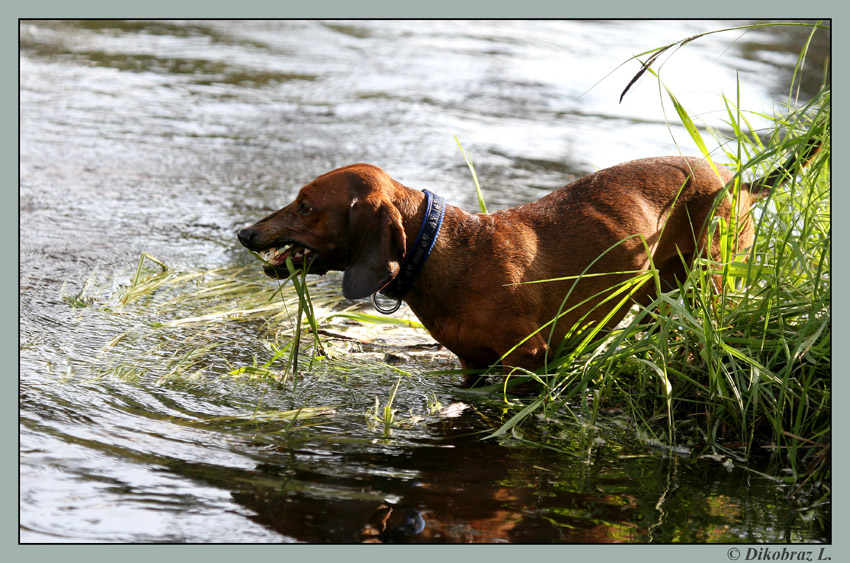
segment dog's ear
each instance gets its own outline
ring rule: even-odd
[[[406,236],[403,229],[401,214],[390,202],[373,194],[365,198],[353,200],[350,207],[348,241],[348,256],[343,278],[343,295],[350,300],[369,296],[387,285],[398,271],[405,251]]]

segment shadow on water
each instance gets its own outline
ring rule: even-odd
[[[462,392],[455,377],[429,375],[430,371],[456,367],[455,359],[420,332],[336,321],[323,338],[332,357],[311,363],[306,342],[300,377],[285,376],[284,360],[263,365],[292,340],[293,301],[267,309],[277,288],[236,243],[235,230],[288,201],[301,184],[332,167],[359,161],[375,162],[409,186],[434,189],[467,210],[478,205],[453,133],[471,150],[489,202],[495,208],[529,201],[600,165],[675,150],[652,92],[637,91],[624,105],[615,105],[624,82],[590,88],[634,52],[724,26],[729,22],[579,22],[25,21],[21,23],[20,262],[20,523],[23,542],[583,542],[830,542],[829,508],[794,507],[777,481],[711,457],[673,455],[652,448],[628,431],[629,422],[613,414],[592,428],[568,415],[527,423],[519,435],[482,441],[513,411]],[[713,37],[681,50],[687,66],[721,69],[733,82],[739,66],[753,85],[743,93],[760,103],[786,91],[804,33],[800,27],[750,33],[733,46]],[[122,303],[140,254],[151,253],[170,266],[166,285]],[[313,301],[329,313],[366,307],[340,300],[339,278],[332,275],[312,285]],[[370,415],[400,379],[396,423],[386,437]],[[828,37],[815,43],[803,90],[820,81],[819,65],[829,55]],[[240,307],[240,315],[189,322],[193,318]],[[233,297],[236,290],[256,296],[249,303]]]

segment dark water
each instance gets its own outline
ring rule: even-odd
[[[656,83],[646,78],[619,104],[620,93],[638,68],[634,62],[608,75],[633,54],[733,22],[452,22],[370,21],[24,22],[20,26],[20,539],[24,542],[830,542],[829,507],[813,512],[796,508],[775,480],[698,455],[679,455],[647,447],[614,415],[592,430],[577,421],[534,421],[529,428],[555,449],[529,446],[520,439],[481,440],[511,414],[497,404],[480,404],[459,391],[456,378],[427,375],[429,370],[455,366],[451,357],[438,351],[402,356],[400,389],[393,405],[402,421],[387,438],[368,418],[377,397],[383,406],[400,373],[379,360],[306,368],[297,383],[227,377],[232,368],[271,357],[257,332],[274,330],[261,320],[170,328],[158,325],[199,313],[204,304],[182,311],[167,305],[181,290],[172,289],[124,307],[117,300],[144,251],[182,272],[227,268],[268,290],[269,284],[235,241],[235,230],[287,202],[300,186],[328,169],[362,160],[380,165],[405,184],[440,192],[452,203],[475,210],[474,190],[453,134],[471,151],[491,209],[530,201],[584,173],[633,158],[676,152],[675,140],[694,153],[682,130],[666,127]],[[725,114],[719,92],[734,99],[739,77],[741,106],[762,112],[787,102],[793,69],[809,28],[784,27],[714,35],[692,42],[663,65],[662,77],[693,114],[720,128]],[[828,33],[820,33],[811,47],[800,96],[816,91],[829,47]],[[314,418],[289,419],[268,414],[306,407],[320,409]],[[332,277],[315,290],[333,292],[339,279]],[[218,349],[191,354],[214,340]],[[393,350],[391,337],[375,358]]]

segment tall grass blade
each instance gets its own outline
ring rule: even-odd
[[[487,214],[487,208],[476,172],[473,165],[470,154],[464,150],[457,136],[455,134],[454,138],[463,155],[472,176],[481,213]]]

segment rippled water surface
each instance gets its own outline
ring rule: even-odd
[[[617,102],[638,64],[619,65],[635,54],[700,32],[732,26],[732,22],[201,21],[197,22],[23,21],[20,28],[20,539],[25,542],[829,542],[829,513],[797,511],[777,483],[740,467],[729,470],[717,460],[646,447],[614,413],[595,430],[571,419],[533,422],[549,449],[511,439],[481,440],[511,414],[497,403],[479,402],[458,388],[459,378],[429,373],[458,366],[417,331],[371,326],[362,336],[371,343],[327,337],[331,357],[301,366],[298,379],[231,375],[270,360],[277,324],[258,314],[209,322],[192,318],[229,304],[225,288],[255,288],[259,294],[276,290],[235,239],[235,230],[287,202],[302,184],[332,168],[354,162],[376,163],[406,185],[435,190],[470,211],[477,206],[467,168],[452,134],[471,152],[491,209],[532,200],[598,167],[677,150],[651,77]],[[763,112],[787,101],[793,68],[809,30],[787,27],[707,36],[684,47],[662,67],[662,77],[692,112],[719,128],[724,115],[719,93],[735,98],[738,78],[742,106]],[[146,259],[141,277],[164,285],[134,300],[126,293],[143,252],[169,265],[169,278],[157,278],[157,264]],[[816,91],[830,41],[821,33],[811,48],[802,95]],[[382,408],[398,381],[396,424],[388,437],[374,418],[376,398]],[[316,302],[333,306],[340,278],[331,274],[312,285]],[[671,132],[687,153],[696,151],[675,126]]]

